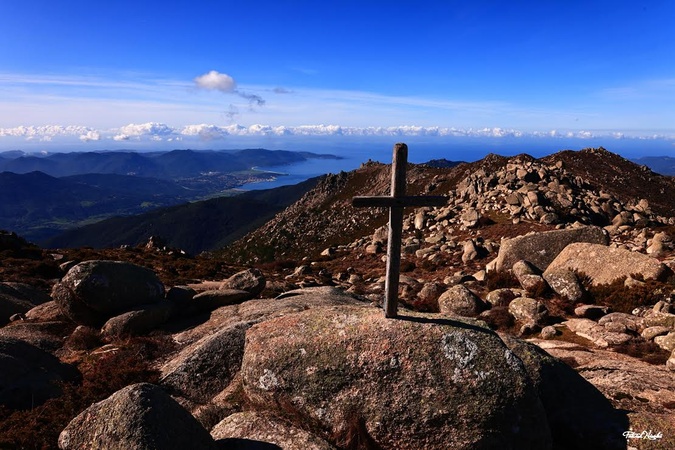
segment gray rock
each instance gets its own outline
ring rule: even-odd
[[[61,309],[55,301],[50,301],[36,306],[29,310],[25,315],[26,319],[36,321],[46,322],[49,321],[63,321],[70,320],[62,311]]]
[[[512,269],[516,277],[522,288],[526,290],[528,293],[532,294],[544,292],[548,287],[539,270],[535,267],[526,261],[520,260],[513,265]]]
[[[479,212],[473,208],[469,208],[465,213],[461,215],[460,219],[463,226],[468,228],[472,228],[478,225],[481,216]]]
[[[619,323],[625,326],[627,329],[637,333],[643,329],[644,325],[644,320],[641,318],[634,315],[625,313],[618,312],[614,312],[605,315],[598,320],[598,325],[605,326],[611,322]]]
[[[225,388],[239,370],[243,355],[246,330],[255,322],[242,322],[227,326],[216,332],[205,337],[185,348],[162,367],[162,376],[160,383],[170,389],[172,394],[185,398],[197,403],[205,403]]]
[[[626,343],[632,339],[630,335],[625,333],[608,331],[605,327],[589,319],[570,319],[563,323],[566,327],[578,335],[589,340],[599,347],[604,348]]]
[[[173,306],[169,301],[164,301],[127,312],[111,318],[102,327],[101,332],[104,337],[121,336],[136,336],[146,334],[168,321],[172,314],[173,310]]]
[[[302,429],[258,412],[251,411],[232,414],[216,425],[211,431],[211,436],[224,445],[231,445],[246,441],[251,449],[258,448],[263,449],[262,443],[273,444],[269,446],[270,450],[275,448],[286,450],[331,450],[335,448],[322,439],[313,435]]]
[[[28,322],[20,321],[11,325],[0,328],[0,337],[19,339],[20,340],[28,343],[48,352],[53,353],[64,345],[64,331],[72,327],[72,323],[60,321],[36,322]]]
[[[522,292],[515,291],[511,289],[507,288],[501,288],[489,292],[485,297],[485,301],[491,305],[491,307],[500,306],[507,306],[511,301],[517,297],[521,296]]]
[[[8,337],[0,337],[0,404],[12,409],[30,409],[41,404],[48,399],[60,395],[61,391],[58,382],[78,380],[79,375],[76,369],[59,361],[56,357],[41,349],[22,340]]]
[[[486,308],[484,302],[464,285],[458,284],[450,288],[442,294],[438,299],[439,309],[442,314],[470,317],[474,317]]]
[[[116,261],[95,260],[80,263],[71,268],[61,281],[54,286],[52,296],[63,312],[72,320],[79,324],[95,326],[100,326],[109,318],[130,310],[140,305],[155,303],[164,299],[164,287],[152,270],[126,262]]]
[[[471,238],[463,243],[463,248],[462,261],[465,263],[477,259],[479,255],[478,249]]]
[[[219,289],[226,289],[241,290],[249,292],[254,297],[259,295],[265,289],[266,283],[266,279],[260,270],[253,268],[236,273],[232,276],[223,282]]]
[[[555,259],[546,270],[544,275],[565,269],[582,273],[590,277],[593,285],[608,284],[619,278],[628,277],[634,274],[639,274],[645,279],[660,279],[670,274],[668,268],[656,259],[646,255],[618,248],[614,248],[596,244],[584,243],[574,243],[567,246]]]
[[[471,321],[460,322],[435,315],[409,314],[400,320],[385,319],[380,309],[365,307],[335,307],[314,309],[269,320],[256,325],[247,332],[242,374],[245,393],[255,408],[281,414],[290,409],[294,415],[285,415],[295,427],[314,423],[340,442],[346,442],[350,434],[361,431],[360,437],[382,448],[468,449],[489,448],[551,449],[551,441],[545,413],[538,398],[533,393],[531,382],[521,361],[507,349],[497,335]],[[415,342],[406,348],[391,346],[395,342]]]
[[[197,420],[159,387],[148,383],[141,383],[128,386],[113,394],[105,400],[92,405],[72,420],[60,434],[58,441],[59,448],[64,450],[89,448],[93,449],[126,450],[130,449],[145,450],[179,450],[191,448],[200,449],[218,449],[216,443]]]
[[[610,240],[602,228],[586,226],[584,227],[574,228],[529,234],[502,241],[497,258],[496,267],[498,271],[509,269],[519,260],[526,260],[543,272],[548,266],[567,245],[574,242],[587,242],[607,245]]]
[[[580,302],[585,297],[585,291],[574,271],[564,268],[557,269],[549,267],[544,274],[543,277],[553,291],[562,297],[574,303]]]
[[[520,322],[527,324],[542,325],[548,317],[548,310],[542,302],[528,297],[519,297],[510,302],[508,308],[509,312]]]
[[[552,339],[558,335],[559,334],[556,328],[552,326],[547,326],[542,328],[540,335],[542,339]]]

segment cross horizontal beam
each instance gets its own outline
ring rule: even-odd
[[[389,208],[394,207],[406,207],[441,206],[447,205],[448,197],[442,196],[403,196],[399,197],[385,196],[357,196],[352,198],[352,205],[355,207],[385,207]]]

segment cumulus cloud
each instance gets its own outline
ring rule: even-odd
[[[100,133],[96,131],[91,130],[84,134],[80,135],[79,138],[82,142],[98,141],[102,138],[101,137]]]
[[[209,90],[215,90],[228,93],[234,91],[236,87],[236,82],[231,76],[214,70],[211,71],[203,75],[196,77],[194,80],[198,88]]]
[[[165,124],[152,122],[141,124],[130,124],[119,128],[117,134],[113,136],[113,140],[120,141],[128,140],[132,138],[139,138],[144,136],[148,136],[154,138],[159,138],[171,136],[174,132],[174,129]]]
[[[254,106],[260,107],[264,105],[266,102],[261,96],[248,92],[243,91],[237,88],[236,80],[229,75],[212,70],[205,74],[197,77],[193,80],[199,89],[219,91],[225,93],[231,93],[239,96],[247,101],[249,105],[249,109],[253,110]],[[231,119],[239,113],[233,114],[231,111],[225,114]]]

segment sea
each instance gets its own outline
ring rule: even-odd
[[[672,141],[640,139],[609,139],[605,138],[589,139],[539,138],[508,138],[478,139],[468,142],[466,138],[441,142],[434,140],[417,140],[406,137],[406,142],[409,148],[408,160],[413,163],[423,163],[435,159],[470,162],[478,160],[491,153],[507,156],[512,156],[525,153],[537,158],[564,150],[580,150],[586,148],[596,148],[601,146],[628,159],[633,159],[645,156],[675,156],[675,146]],[[239,189],[254,190],[268,189],[299,183],[310,178],[326,174],[353,170],[369,160],[387,163],[391,162],[393,146],[396,142],[395,136],[392,140],[371,142],[354,142],[338,145],[333,145],[322,142],[300,143],[296,146],[286,146],[283,150],[308,151],[315,153],[336,155],[341,159],[310,159],[303,162],[282,166],[256,168],[270,173],[274,176],[273,180],[246,184]]]

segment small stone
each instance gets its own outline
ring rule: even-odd
[[[552,326],[547,326],[542,329],[540,334],[541,338],[547,340],[552,339],[559,334],[556,328]]]

